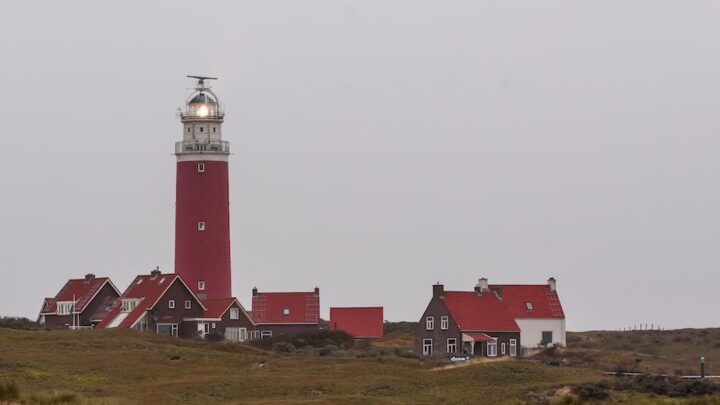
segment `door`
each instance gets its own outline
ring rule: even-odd
[[[210,324],[205,322],[198,322],[197,326],[198,328],[198,335],[203,338],[208,334],[209,334]]]
[[[432,339],[423,339],[423,356],[432,356]]]

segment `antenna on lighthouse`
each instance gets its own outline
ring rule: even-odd
[[[197,79],[198,81],[197,87],[200,88],[205,88],[204,80],[218,80],[218,78],[214,77],[202,76],[192,75],[188,75],[185,77]]]

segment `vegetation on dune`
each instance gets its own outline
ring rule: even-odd
[[[43,329],[43,325],[40,325],[36,322],[24,317],[0,317],[0,328],[4,328],[24,330],[32,330]]]

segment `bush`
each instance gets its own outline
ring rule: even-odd
[[[6,402],[14,401],[19,399],[19,389],[17,385],[13,382],[7,382],[5,383],[0,383],[0,401]]]
[[[600,382],[595,384],[587,384],[576,386],[572,388],[572,392],[579,397],[582,401],[597,400],[603,401],[609,398],[609,390],[608,383]]]
[[[317,348],[324,348],[329,345],[342,349],[349,349],[354,347],[354,338],[346,333],[342,332],[337,332],[321,331],[317,333],[297,335],[295,336],[280,336],[270,339],[263,339],[251,342],[256,346],[262,347],[268,349],[275,349],[283,346],[276,346],[277,343],[291,344],[297,349],[308,347]]]
[[[35,330],[44,328],[36,322],[24,317],[0,317],[0,328],[4,328],[26,330]]]

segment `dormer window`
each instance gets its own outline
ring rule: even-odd
[[[139,302],[139,299],[123,299],[122,302],[122,312],[128,313],[129,312],[133,311],[137,306]]]
[[[527,312],[528,311],[533,311],[534,309],[532,302],[526,302],[525,304]]]
[[[71,301],[67,301],[69,302],[58,302],[57,305],[57,314],[60,315],[68,315],[72,313],[74,303]]]

